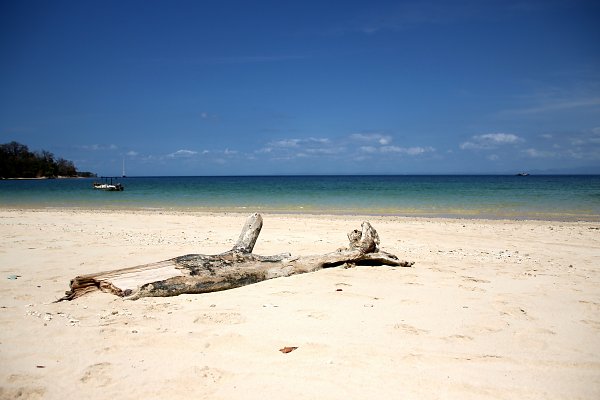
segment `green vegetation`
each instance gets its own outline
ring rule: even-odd
[[[56,159],[52,153],[44,150],[40,152],[30,152],[27,146],[14,141],[0,145],[0,178],[45,178],[68,177],[93,177],[97,175],[89,172],[78,172],[73,162],[60,158]]]

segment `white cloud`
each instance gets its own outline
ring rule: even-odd
[[[593,128],[593,129],[578,133],[573,134],[568,137],[570,144],[574,146],[595,146],[600,144],[600,128]]]
[[[358,149],[361,151],[365,153],[375,153],[379,150],[375,147],[371,146],[362,146]]]
[[[84,145],[80,146],[81,149],[88,150],[96,151],[109,150],[115,150],[119,148],[115,145],[113,144],[107,145],[94,144],[90,145]]]
[[[273,141],[268,144],[268,148],[276,147],[279,148],[295,148],[312,144],[326,144],[330,143],[330,139],[326,138],[320,138],[311,137],[302,139],[296,138],[284,139]]]
[[[502,114],[515,115],[522,115],[537,114],[562,111],[562,110],[566,110],[586,108],[596,107],[600,105],[600,97],[589,97],[587,98],[552,100],[543,100],[537,105],[530,107],[513,110],[504,111]]]
[[[419,146],[407,147],[392,145],[392,136],[378,133],[356,133],[349,136],[351,141],[365,142],[366,144],[358,147],[358,152],[365,154],[403,154],[413,156],[420,155],[426,153],[435,152],[434,148],[429,146],[425,147]]]
[[[272,142],[269,144],[273,147],[277,147],[288,148],[297,147],[300,141],[299,139],[282,139],[284,140],[280,140]]]
[[[492,149],[496,148],[500,146],[519,143],[525,140],[516,135],[509,133],[490,133],[488,134],[478,135],[472,136],[470,140],[460,144],[460,148],[464,150],[469,150]]]
[[[310,142],[318,143],[322,144],[326,144],[330,143],[330,139],[328,138],[316,138],[312,137],[307,140]]]
[[[418,155],[429,152],[433,152],[436,150],[431,147],[408,147],[408,148],[396,146],[384,146],[379,149],[383,153],[397,153],[409,155]]]
[[[600,160],[600,128],[593,128],[591,129],[571,134],[566,137],[562,147],[565,149],[563,153],[566,157],[581,159]]]
[[[596,144],[600,144],[600,137],[590,137],[589,140],[590,143]]]
[[[265,147],[257,150],[255,150],[255,153],[260,154],[266,154],[274,152],[272,147]]]
[[[575,150],[571,149],[567,151],[567,155],[570,157],[577,159],[581,159],[585,158],[585,154],[580,150]]]
[[[220,118],[218,114],[210,113],[205,111],[201,111],[199,115],[201,120],[207,122],[214,122],[219,121]]]
[[[326,155],[330,155],[337,154],[343,151],[344,151],[344,149],[340,147],[327,147],[325,148],[311,148],[305,149],[305,153],[319,155],[317,154]]]
[[[350,136],[351,139],[358,141],[368,142],[372,143],[376,143],[380,145],[386,145],[390,144],[392,140],[391,136],[378,133],[355,133]]]
[[[334,154],[339,152],[339,147],[332,147],[333,145],[329,138],[317,137],[310,137],[308,138],[288,138],[272,141],[270,142],[264,147],[255,151],[256,154],[269,154],[276,159],[290,159],[298,157],[307,157],[311,155],[326,154]]]
[[[501,133],[492,133],[490,134],[486,134],[478,136],[479,139],[483,141],[496,143],[500,144],[515,143],[523,140],[519,138],[519,137],[513,134]]]
[[[520,150],[520,154],[527,157],[539,159],[544,159],[553,158],[566,160],[571,159],[575,159],[600,160],[600,129],[594,128],[572,132],[557,132],[546,134],[538,135],[539,140],[535,143],[531,143],[528,147]]]
[[[138,155],[139,153],[135,151],[130,151],[125,154],[128,156],[134,157]]]
[[[168,154],[167,157],[172,158],[186,158],[191,157],[197,154],[197,153],[198,152],[190,150],[182,149],[172,153]]]
[[[385,154],[389,155],[400,154],[411,156],[416,156],[436,151],[433,147],[423,147],[419,146],[409,147],[396,146],[391,144],[392,140],[391,136],[378,133],[355,133],[348,136],[334,139],[318,137],[302,138],[288,138],[270,142],[264,147],[254,152],[254,154],[267,154],[274,159],[285,159],[289,160],[297,158],[303,158],[328,157],[332,160],[339,158],[341,154],[347,155],[349,157],[360,157],[367,158],[379,154]]]
[[[523,151],[530,157],[535,158],[545,158],[554,157],[556,153],[543,150],[539,150],[534,148],[530,148]]]

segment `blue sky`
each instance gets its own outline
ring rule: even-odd
[[[600,173],[600,7],[596,1],[559,0],[359,1],[99,1],[1,0],[0,9],[0,144],[14,140],[74,161],[78,169],[105,175],[120,174],[123,158],[129,175],[362,174],[512,173],[522,171]]]

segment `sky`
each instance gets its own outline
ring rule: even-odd
[[[46,150],[74,162],[78,170],[119,176],[124,162],[127,176],[194,175],[363,174],[484,174],[528,172],[541,173],[600,173],[600,1],[569,0],[319,1],[49,0],[0,0],[0,144],[15,140],[34,150]]]

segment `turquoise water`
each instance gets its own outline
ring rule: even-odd
[[[92,179],[24,180],[0,180],[0,208],[82,208],[105,209],[156,209],[210,211],[245,211],[419,216],[431,216],[571,220],[600,220],[600,175],[590,176],[329,176],[191,177],[135,177],[119,179],[125,187],[124,192],[105,192],[92,189]]]

